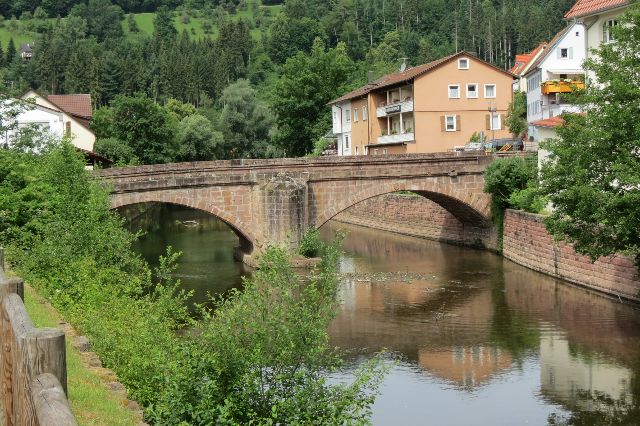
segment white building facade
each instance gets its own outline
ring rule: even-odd
[[[532,66],[530,70],[526,75],[527,89],[527,118],[529,125],[529,136],[531,141],[536,142],[541,141],[535,123],[542,120],[558,116],[565,112],[580,112],[577,107],[564,99],[563,95],[571,92],[578,88],[584,88],[585,80],[585,73],[583,69],[583,63],[587,56],[586,48],[587,32],[586,26],[581,22],[572,23],[558,34]]]
[[[353,155],[352,152],[352,106],[350,101],[346,101],[332,105],[332,114],[333,132],[337,139],[337,154],[340,156],[348,156]]]

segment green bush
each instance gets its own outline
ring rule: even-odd
[[[130,249],[135,237],[123,228],[121,219],[109,209],[108,191],[85,170],[83,156],[67,142],[37,154],[0,149],[0,242],[8,247],[8,255],[18,272],[44,296],[82,333],[88,336],[105,365],[114,370],[133,398],[144,406],[146,418],[158,424],[345,424],[366,423],[383,370],[377,358],[363,368],[351,385],[329,384],[326,376],[340,365],[340,360],[328,345],[327,328],[336,311],[338,278],[335,272],[339,251],[336,245],[326,247],[320,243],[317,231],[308,232],[305,239],[309,247],[321,248],[324,257],[321,267],[303,279],[292,271],[287,253],[279,249],[269,249],[262,259],[262,266],[245,285],[245,290],[218,302],[215,311],[204,310],[200,322],[188,318],[187,296],[171,278],[179,254],[169,251],[155,271]],[[178,331],[187,328],[195,330],[186,337],[178,337]]]
[[[537,182],[537,157],[534,155],[529,155],[525,157],[517,156],[498,159],[491,163],[485,172],[485,184],[484,191],[492,195],[493,202],[495,207],[502,209],[513,207],[510,202],[510,198],[513,193],[534,186],[531,182]]]
[[[524,157],[520,156],[507,157],[495,160],[488,167],[484,174],[485,182],[484,191],[492,195],[492,212],[493,220],[497,227],[498,239],[497,249],[501,252],[504,214],[505,209],[510,208],[520,209],[536,213],[542,210],[546,204],[546,200],[538,192],[538,178],[537,155],[528,155]]]
[[[321,240],[319,230],[313,228],[309,228],[303,235],[301,240],[299,244],[298,253],[303,256],[309,258],[319,257],[323,255],[324,248],[324,244]]]
[[[232,292],[226,300],[219,300],[214,311],[210,312],[184,348],[184,356],[178,357],[167,377],[168,382],[160,404],[154,408],[154,419],[161,424],[367,424],[375,392],[384,372],[377,358],[360,370],[351,384],[329,384],[327,374],[340,366],[340,360],[329,347],[327,329],[336,312],[338,280],[335,272],[338,256],[336,245],[328,248],[322,266],[309,277],[300,277],[292,269],[285,249],[270,248],[262,258],[260,269],[245,283],[243,291]]]

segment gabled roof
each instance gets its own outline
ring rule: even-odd
[[[90,95],[53,95],[45,96],[34,89],[29,89],[18,98],[23,99],[27,99],[29,94],[32,94],[42,99],[70,116],[70,118],[92,133],[94,133],[90,126],[90,122],[92,115]],[[56,99],[57,97],[66,98],[61,101],[71,110],[67,110],[50,98]],[[66,97],[82,97],[82,100],[78,100],[80,105],[73,105],[72,99]],[[74,113],[73,111],[85,113],[87,112],[87,96],[88,100],[89,116]]]
[[[526,74],[534,70],[546,59],[549,54],[557,45],[562,39],[570,30],[575,25],[568,25],[558,32],[554,37],[544,48],[543,52],[531,65],[527,71]]]
[[[20,51],[23,53],[32,53],[33,43],[22,43],[20,46]]]
[[[47,100],[59,107],[62,110],[67,113],[81,118],[90,119],[92,116],[92,102],[90,94],[70,94],[68,95],[51,95],[47,96]]]
[[[329,104],[339,103],[340,102],[361,97],[375,90],[393,86],[410,81],[447,63],[459,57],[468,57],[481,62],[500,72],[514,78],[514,75],[497,67],[479,58],[471,53],[464,51],[458,53],[444,57],[429,63],[406,69],[404,72],[397,72],[386,75],[370,83],[344,95],[330,102]]]
[[[520,54],[516,55],[516,60],[514,66],[508,71],[515,75],[521,75],[528,70],[528,65],[536,58],[538,54],[546,48],[547,44],[546,42],[542,42],[534,49],[530,52],[525,54]]]
[[[570,10],[565,15],[565,19],[571,19],[593,15],[612,9],[624,6],[629,4],[629,0],[578,0]]]

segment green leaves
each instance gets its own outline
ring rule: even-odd
[[[640,77],[637,71],[640,67],[640,5],[632,5],[619,26],[612,28],[616,42],[602,45],[584,65],[595,75],[597,83],[591,84],[575,99],[587,115],[564,115],[566,124],[557,130],[558,138],[547,142],[544,148],[552,153],[542,169],[542,190],[554,205],[554,212],[546,221],[548,229],[558,238],[570,241],[578,252],[589,255],[593,259],[618,252],[625,252],[637,257],[640,253],[640,155]]]
[[[355,65],[347,54],[345,44],[339,43],[336,48],[326,49],[321,39],[316,39],[312,48],[310,54],[298,53],[285,62],[280,79],[275,83],[271,105],[277,116],[278,131],[274,140],[284,149],[289,156],[302,156],[312,151],[314,142],[330,129],[330,110],[326,104],[343,93],[347,85],[354,82]]]

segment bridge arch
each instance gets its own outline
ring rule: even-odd
[[[242,253],[249,254],[253,251],[257,244],[260,240],[250,231],[250,227],[232,214],[221,209],[212,203],[200,201],[189,197],[181,196],[177,194],[169,194],[158,192],[153,192],[142,198],[125,194],[117,194],[112,196],[111,201],[111,209],[114,210],[123,207],[137,204],[152,203],[157,203],[170,204],[190,208],[207,213],[221,220],[230,227],[233,232],[238,236]]]
[[[417,182],[413,181],[378,182],[356,190],[350,191],[338,200],[333,200],[333,206],[327,208],[322,211],[319,209],[314,225],[317,229],[342,212],[355,205],[370,198],[401,191],[411,191],[432,201],[444,208],[463,224],[481,228],[488,228],[492,227],[490,208],[491,199],[489,194],[484,193],[465,188],[465,184],[460,185],[458,179],[424,179]]]

